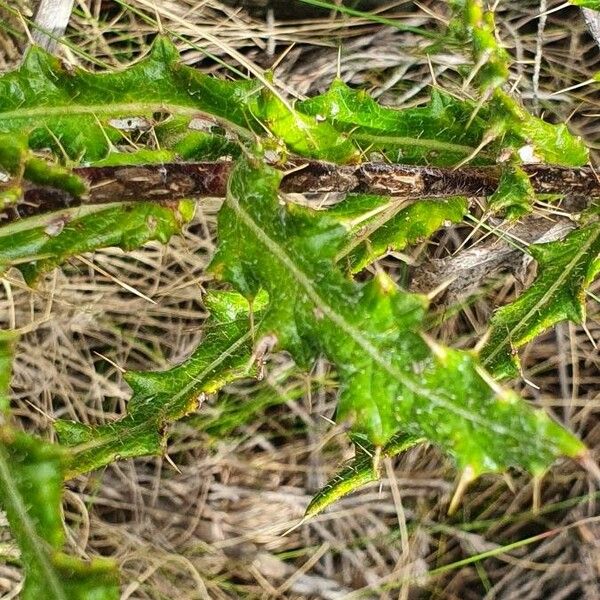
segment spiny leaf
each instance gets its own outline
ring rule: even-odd
[[[178,202],[174,208],[151,203],[100,205],[88,205],[20,220],[0,228],[0,273],[11,266],[18,266],[28,283],[34,281],[40,274],[53,268],[72,256],[104,247],[118,246],[126,250],[134,249],[151,240],[156,240],[166,243],[173,234],[180,231],[182,224],[190,220],[195,206],[188,201]]]
[[[351,195],[328,212],[333,216],[337,215],[342,223],[350,229],[349,241],[337,255],[337,260],[351,272],[355,273],[392,251],[400,251],[409,246],[427,239],[440,228],[450,223],[458,223],[462,220],[468,209],[468,202],[466,198],[459,197],[444,199],[423,199],[407,205],[398,198],[392,199],[380,196]]]
[[[0,422],[4,415],[8,412],[10,404],[9,399],[9,388],[12,368],[13,348],[15,336],[12,332],[0,330]]]
[[[502,172],[498,188],[490,197],[488,201],[489,210],[502,212],[510,219],[517,219],[532,211],[533,205],[535,198],[535,192],[527,175],[521,168],[515,165],[504,168]]]
[[[457,99],[437,90],[432,91],[431,101],[427,106],[408,109],[395,109],[379,105],[363,91],[353,90],[337,79],[325,94],[306,100],[298,105],[299,110],[331,123],[366,151],[376,150],[384,153],[390,161],[408,164],[429,164],[441,166],[451,166],[470,158],[473,164],[493,164],[508,148],[516,152],[525,145],[532,145],[536,156],[549,162],[566,166],[581,166],[588,161],[588,152],[580,138],[571,135],[565,125],[553,125],[529,114],[517,101],[497,89],[490,102],[480,107],[476,103]]]
[[[166,112],[190,120],[202,113],[209,113],[243,136],[254,130],[262,134],[265,129],[288,145],[291,150],[300,154],[342,162],[357,159],[357,153],[352,144],[326,123],[319,123],[301,114],[258,82],[250,81],[230,82],[206,75],[181,63],[175,46],[165,37],[158,37],[149,55],[127,69],[116,72],[92,73],[77,67],[69,67],[38,47],[31,47],[20,69],[0,76],[0,133],[29,135],[29,146],[34,149],[52,148],[58,153],[78,161],[94,161],[104,158],[114,146],[122,142],[131,145],[114,121],[124,118],[141,117],[153,124],[153,114]]]
[[[56,421],[55,426],[62,443],[71,447],[67,478],[104,466],[119,458],[163,454],[166,442],[166,430],[169,424],[185,416],[196,408],[202,395],[216,391],[232,380],[250,375],[253,371],[251,333],[249,329],[249,306],[247,301],[235,293],[219,292],[207,297],[207,303],[212,309],[212,317],[206,325],[206,336],[191,356],[181,364],[162,372],[129,372],[124,376],[133,393],[127,407],[127,414],[117,421],[96,427],[70,421]],[[262,293],[254,302],[253,309],[258,316],[267,301]]]
[[[410,164],[434,164],[440,166],[454,165],[472,154],[480,143],[485,130],[485,123],[478,118],[467,128],[474,111],[474,105],[460,101],[435,89],[428,106],[401,110],[378,105],[365,91],[352,89],[340,80],[335,80],[327,92],[298,104],[299,110],[316,118],[327,120],[341,131],[346,132],[364,149],[382,151],[391,162]],[[484,154],[479,158],[484,162],[491,162],[491,157]]]
[[[113,563],[104,559],[96,559],[88,563],[67,555],[61,551],[64,541],[63,527],[60,509],[65,461],[65,453],[59,448],[5,426],[0,426],[0,504],[6,512],[12,533],[21,551],[21,559],[25,569],[25,578],[21,596],[22,600],[38,600],[42,598],[53,600],[115,600],[119,597],[118,576]]]
[[[364,440],[355,444],[355,458],[338,472],[312,499],[305,511],[305,518],[312,518],[341,498],[371,482],[380,480],[380,458],[391,458],[426,440],[402,433],[394,436],[378,454],[376,449]]]
[[[377,467],[374,463],[374,456],[357,450],[356,457],[331,478],[326,484],[311,500],[305,511],[305,518],[312,518],[321,512],[341,498],[351,493],[380,478],[379,472]]]
[[[423,338],[420,332],[427,307],[423,296],[402,292],[383,274],[364,284],[350,282],[333,261],[346,240],[346,230],[326,211],[314,211],[293,205],[281,206],[277,195],[280,173],[249,161],[239,161],[231,177],[226,201],[219,214],[219,245],[211,269],[250,299],[263,288],[269,293],[269,304],[257,332],[257,339],[290,351],[297,362],[306,367],[322,352],[337,368],[341,390],[337,413],[338,420],[351,419],[354,432],[365,436],[374,446],[384,446],[399,431],[427,439],[452,454],[462,468],[468,467],[477,474],[517,465],[535,472],[545,468],[558,454],[575,455],[584,449],[579,441],[541,412],[532,410],[514,394],[497,387],[469,353],[447,349]]]
[[[586,165],[589,159],[589,151],[580,137],[572,135],[565,124],[551,124],[531,114],[516,100],[498,88],[489,102],[489,119],[493,124],[492,129],[505,133],[504,145],[519,150],[525,145],[531,146],[533,153],[541,161],[568,167],[576,167]]]
[[[570,0],[571,3],[585,8],[589,8],[595,10],[600,10],[600,0]]]
[[[485,10],[483,0],[452,0],[450,4],[453,12],[453,17],[449,29],[450,36],[462,43],[470,46],[474,64],[468,78],[473,79],[489,101],[481,106],[477,113],[487,125],[485,136],[481,139],[488,144],[493,140],[504,150],[508,148],[518,151],[525,145],[532,145],[535,155],[541,160],[565,166],[581,166],[588,162],[588,150],[579,138],[571,135],[564,124],[552,125],[532,115],[514,98],[502,90],[501,86],[507,81],[511,59],[507,51],[499,44],[495,34],[494,13],[490,10]]]
[[[12,135],[0,133],[0,169],[15,178],[9,184],[19,191],[16,200],[18,200],[21,192],[20,187],[23,179],[36,184],[62,189],[77,197],[85,193],[86,187],[82,179],[78,177],[62,166],[54,164],[36,156],[28,150],[27,139],[20,131]],[[0,192],[5,189],[6,185],[0,185]],[[4,203],[0,202],[0,207]]]
[[[505,83],[508,77],[508,67],[510,58],[506,50],[502,48],[496,39],[495,32],[494,13],[489,10],[485,10],[481,0],[449,0],[454,16],[450,23],[449,31],[457,40],[471,45],[476,72],[475,76],[482,89],[497,88]]]
[[[492,319],[490,336],[481,354],[484,365],[495,377],[504,378],[519,375],[519,360],[516,350],[545,330],[564,320],[582,323],[585,319],[585,291],[595,275],[597,260],[600,253],[600,223],[596,221],[572,232],[563,240],[542,244],[530,245],[528,251],[538,263],[538,272],[535,281],[516,301],[498,310]]]

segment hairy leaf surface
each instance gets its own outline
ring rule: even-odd
[[[0,330],[0,419],[2,419],[2,415],[8,412],[10,404],[9,399],[9,388],[12,369],[13,351],[13,347],[15,336],[12,332]]]
[[[411,245],[426,240],[444,225],[461,222],[468,209],[467,198],[459,197],[444,199],[424,199],[408,204],[400,199],[366,195],[351,195],[328,212],[331,216],[339,216],[339,221],[349,228],[348,243],[338,252],[337,261],[351,272],[356,273],[371,263],[392,251],[400,251]]]
[[[519,375],[519,360],[516,350],[550,327],[564,320],[582,323],[585,319],[585,291],[596,274],[596,267],[600,249],[600,223],[594,222],[572,232],[563,240],[529,246],[529,252],[539,265],[536,280],[516,301],[498,310],[493,317],[490,337],[481,354],[484,365],[495,377],[504,378]]]
[[[382,151],[393,162],[409,164],[433,164],[444,166],[456,164],[471,155],[479,144],[486,125],[476,117],[471,126],[467,126],[475,108],[472,104],[460,101],[435,89],[430,102],[427,106],[402,110],[381,106],[364,91],[352,89],[340,80],[335,80],[326,93],[304,101],[298,105],[299,110],[315,117],[329,121],[341,131],[348,132],[363,148]],[[491,157],[484,154],[480,159],[490,161]]]
[[[20,597],[24,600],[38,600],[43,597],[52,600],[117,600],[119,596],[117,572],[113,563],[104,559],[96,559],[87,563],[61,552],[64,541],[63,526],[60,509],[65,462],[65,454],[60,448],[11,429],[3,425],[0,429],[0,504],[6,512],[12,533],[18,543],[25,572],[24,586]]]
[[[339,130],[346,133],[365,151],[378,150],[393,162],[409,164],[429,164],[441,166],[451,166],[470,158],[473,164],[493,164],[499,155],[507,149],[517,150],[530,143],[539,157],[550,162],[567,166],[579,166],[587,163],[588,153],[580,138],[571,135],[565,125],[552,125],[527,113],[516,101],[498,90],[492,101],[479,108],[476,103],[458,99],[435,89],[427,106],[407,109],[396,109],[380,105],[364,91],[352,89],[337,79],[326,93],[304,101],[298,105],[299,110],[332,123]]]
[[[151,240],[156,240],[166,243],[173,234],[180,231],[182,224],[192,217],[194,206],[185,201],[177,203],[177,209],[150,203],[103,205],[88,205],[17,221],[0,229],[0,273],[11,266],[18,266],[27,281],[32,282],[42,273],[50,270],[72,256],[108,246],[118,246],[126,250],[132,250]]]
[[[497,190],[489,197],[488,202],[489,210],[502,212],[510,219],[517,219],[532,211],[535,198],[535,192],[527,175],[521,168],[515,165],[507,167],[503,170]]]
[[[536,472],[546,467],[558,454],[575,455],[583,450],[580,442],[541,412],[532,410],[514,394],[495,386],[471,354],[446,348],[424,339],[420,331],[427,306],[425,297],[401,291],[383,274],[362,285],[349,280],[333,261],[346,239],[346,229],[325,211],[315,212],[295,205],[281,206],[277,194],[280,172],[244,160],[238,164],[231,177],[226,201],[219,214],[219,245],[211,269],[250,299],[263,288],[269,293],[269,304],[258,330],[259,344],[274,344],[291,352],[298,363],[307,366],[322,352],[337,368],[341,389],[337,413],[338,420],[351,419],[354,432],[364,435],[374,446],[384,446],[398,431],[428,439],[453,455],[460,466],[472,469],[475,474],[518,465]]]
[[[245,130],[263,133],[265,127],[277,138],[283,140],[293,152],[341,162],[358,158],[354,146],[326,123],[320,123],[301,114],[257,81],[227,81],[206,75],[181,63],[175,46],[165,37],[158,37],[149,55],[127,69],[115,72],[91,73],[80,68],[67,66],[55,57],[35,46],[30,49],[21,67],[0,77],[0,133],[28,135],[31,149],[51,148],[77,161],[94,161],[104,158],[116,143],[128,142],[114,122],[123,118],[142,117],[153,124],[155,113],[168,113],[191,120],[206,113],[221,120],[243,136]]]
[[[363,440],[355,444],[355,457],[332,478],[326,484],[312,499],[305,511],[305,517],[309,518],[317,515],[341,498],[362,487],[367,484],[380,479],[380,458],[392,458],[426,440],[417,437],[401,433],[395,435],[381,450],[378,455],[377,449],[370,445],[367,441]]]
[[[202,395],[214,392],[230,381],[249,375],[254,371],[252,356],[252,339],[249,323],[249,306],[246,300],[234,293],[221,292],[210,295],[207,299],[207,305],[212,308],[212,317],[206,324],[206,334],[198,347],[190,357],[182,363],[166,371],[158,372],[129,372],[124,376],[133,393],[128,403],[126,415],[114,422],[94,427],[71,421],[58,421],[54,424],[62,443],[71,448],[70,460],[66,475],[70,477],[98,468],[121,458],[163,454],[166,442],[166,431],[169,424],[185,416],[197,407]],[[253,310],[259,315],[266,301],[263,294],[254,303]]]

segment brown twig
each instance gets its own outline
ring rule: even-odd
[[[234,163],[227,161],[190,163],[171,163],[156,165],[75,168],[74,172],[87,182],[88,194],[76,198],[64,190],[45,186],[27,185],[21,202],[0,212],[0,223],[6,223],[22,217],[49,212],[83,204],[90,204],[137,201],[167,202],[184,198],[222,197],[226,194],[227,182]],[[444,197],[459,195],[475,197],[489,195],[497,188],[501,167],[463,167],[459,169],[367,163],[341,166],[319,161],[306,161],[302,163],[284,165],[286,170],[281,185],[282,192],[309,193],[365,193],[404,197],[408,199]],[[525,169],[536,192],[554,194],[582,195],[587,197],[600,196],[600,182],[591,168],[566,168],[549,165],[526,165]]]

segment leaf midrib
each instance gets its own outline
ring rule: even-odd
[[[367,240],[374,233],[383,227],[401,211],[410,206],[412,204],[403,200],[394,199],[385,205],[379,207],[365,214],[362,223],[359,222],[360,228],[360,233],[353,235],[337,254],[334,262],[338,262]],[[357,226],[353,222],[353,229],[356,230]],[[361,225],[366,221],[366,225]]]
[[[510,429],[496,422],[491,422],[481,418],[450,403],[435,394],[433,390],[420,388],[410,377],[408,373],[401,372],[383,358],[377,348],[352,325],[333,309],[322,297],[315,288],[312,281],[299,269],[281,246],[266,233],[240,204],[229,188],[226,201],[236,214],[275,258],[292,273],[294,277],[317,308],[354,341],[380,366],[390,375],[398,380],[412,392],[421,397],[425,396],[434,404],[436,403],[447,410],[460,416],[468,421],[487,427],[494,431],[521,441]]]
[[[579,260],[600,237],[600,225],[596,225],[596,233],[592,234],[586,243],[580,247],[573,258],[561,272],[559,277],[555,281],[522,319],[518,322],[516,326],[509,330],[506,335],[491,353],[486,356],[485,362],[489,364],[496,355],[504,348],[506,344],[510,344],[512,339],[521,331],[527,327],[527,322],[535,313],[540,312],[546,302],[550,301],[555,292],[565,281],[570,275],[575,265]],[[526,341],[519,344],[519,346],[523,345]]]
[[[130,427],[124,432],[115,433],[104,436],[99,440],[95,440],[71,447],[71,464],[77,464],[77,456],[95,449],[100,448],[124,437],[130,439],[136,435],[142,430],[148,427],[148,425],[154,426],[163,414],[168,410],[166,405],[162,405],[160,410],[153,420],[147,420]],[[209,363],[203,370],[173,396],[169,401],[170,404],[174,403],[190,392],[196,386],[202,386],[206,385],[205,379],[212,371],[218,367],[238,349],[252,337],[252,332],[250,330],[241,336],[224,351],[220,353],[218,358]],[[66,479],[71,478],[86,471],[74,469],[69,469]],[[116,422],[133,415],[127,414]],[[113,425],[116,423],[110,423],[108,425]]]
[[[467,155],[471,155],[476,147],[449,142],[445,142],[441,140],[433,138],[421,138],[400,136],[363,133],[355,131],[351,133],[351,139],[376,143],[394,144],[396,145],[418,147],[432,150],[454,152]]]
[[[101,104],[70,104],[50,106],[41,106],[25,108],[20,108],[8,111],[0,112],[0,124],[4,121],[44,117],[73,116],[91,114],[101,116],[143,115],[156,112],[175,112],[182,115],[196,115],[204,111],[189,105],[154,101],[152,102],[128,102]]]

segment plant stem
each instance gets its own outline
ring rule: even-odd
[[[0,224],[24,217],[48,212],[82,204],[98,204],[137,201],[150,201],[167,203],[184,198],[225,197],[228,179],[234,163],[227,161],[218,161],[125,166],[82,167],[73,169],[73,173],[84,179],[88,187],[88,194],[76,198],[65,190],[39,185],[26,185],[21,202],[0,210]],[[357,165],[339,165],[318,161],[306,161],[286,165],[281,187],[282,192],[297,193],[363,193],[403,197],[409,199],[447,197],[457,195],[477,197],[490,195],[497,187],[501,172],[501,166],[449,168],[395,165],[374,162]],[[600,181],[591,168],[567,168],[549,165],[526,165],[522,167],[528,175],[535,191],[539,193],[600,197]]]

